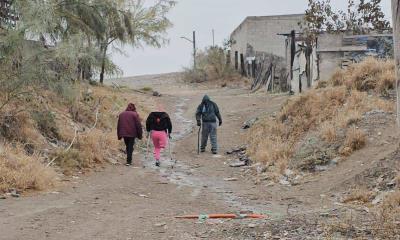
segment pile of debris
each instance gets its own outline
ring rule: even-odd
[[[251,165],[251,160],[246,153],[246,146],[238,146],[225,153],[228,155],[233,155],[236,160],[236,161],[229,164],[229,166],[234,167],[238,167],[247,166]]]

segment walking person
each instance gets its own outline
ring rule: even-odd
[[[155,164],[158,168],[160,165],[160,159],[161,151],[167,146],[168,142],[168,138],[171,138],[172,124],[169,116],[160,105],[157,111],[150,113],[146,121],[146,129],[148,133],[152,140],[154,147],[154,153]]]
[[[218,106],[215,102],[211,101],[208,95],[205,95],[201,103],[198,107],[196,113],[197,126],[202,126],[201,146],[200,147],[201,152],[205,152],[209,136],[211,141],[211,150],[213,154],[218,154],[217,135],[217,118],[220,126],[222,125],[222,119],[219,110]]]
[[[132,165],[132,157],[134,149],[135,138],[142,139],[142,127],[138,113],[136,112],[136,108],[133,103],[129,103],[125,111],[120,114],[119,116],[117,130],[118,140],[121,140],[123,138],[126,146],[127,160],[126,166]]]

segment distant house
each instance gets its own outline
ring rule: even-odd
[[[363,35],[355,35],[349,32],[343,32],[335,34],[323,33],[318,36],[313,46],[308,46],[304,38],[302,33],[290,34],[286,34],[287,39],[283,43],[286,47],[286,51],[288,56],[286,62],[287,68],[290,74],[288,80],[291,90],[296,93],[312,87],[317,81],[324,80],[329,80],[337,69],[345,69],[350,65],[361,61],[366,57],[389,58],[393,56],[393,35],[390,33],[371,33]]]
[[[232,33],[230,37],[232,41],[231,52],[231,62],[240,64],[240,57],[242,54],[244,58],[253,57],[257,54],[264,53],[271,54],[285,58],[285,46],[281,43],[284,41],[284,37],[277,34],[289,32],[292,30],[300,31],[299,22],[303,21],[304,14],[294,14],[292,15],[261,16],[251,16],[246,18]]]
[[[232,32],[231,37],[230,63],[243,75],[253,78],[252,90],[257,90],[263,86],[272,91],[290,91],[297,93],[312,87],[318,80],[328,80],[337,68],[345,68],[352,63],[360,61],[367,56],[373,56],[381,58],[391,57],[393,50],[393,38],[391,33],[372,33],[365,35],[356,35],[349,33],[330,34],[324,33],[319,35],[315,44],[311,45],[301,31],[300,24],[304,18],[304,14],[295,14],[291,15],[261,16],[249,16]]]

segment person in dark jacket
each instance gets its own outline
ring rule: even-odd
[[[200,126],[202,125],[201,149],[201,152],[205,152],[207,144],[208,138],[210,135],[211,145],[211,150],[213,154],[217,154],[218,149],[217,140],[217,118],[220,126],[222,125],[222,119],[217,104],[210,100],[209,96],[205,95],[201,103],[197,108],[196,115],[197,125]]]
[[[168,142],[168,138],[171,138],[172,124],[169,116],[160,106],[157,111],[150,113],[146,121],[146,129],[153,142],[154,148],[154,152],[155,164],[158,168],[160,165],[160,158],[161,150],[167,146]]]
[[[138,113],[136,112],[136,108],[133,103],[129,103],[127,109],[119,115],[117,130],[118,140],[124,139],[125,145],[126,145],[127,161],[126,165],[128,166],[132,165],[132,155],[134,150],[135,138],[142,139],[142,127]]]

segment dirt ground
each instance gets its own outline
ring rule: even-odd
[[[51,192],[29,194],[22,197],[0,200],[0,239],[127,239],[324,239],[323,224],[319,220],[340,210],[340,206],[336,205],[337,197],[335,193],[341,190],[341,185],[366,169],[372,164],[395,150],[395,145],[381,144],[378,152],[373,146],[366,151],[357,152],[351,157],[358,161],[346,161],[335,169],[307,176],[301,184],[295,186],[273,185],[255,182],[255,178],[245,174],[248,167],[232,168],[227,164],[233,159],[224,152],[245,142],[245,130],[240,130],[243,122],[259,115],[276,112],[289,96],[283,95],[250,94],[246,89],[230,88],[215,88],[199,85],[188,85],[178,81],[171,85],[171,79],[164,84],[157,79],[157,83],[153,87],[150,80],[144,84],[139,78],[140,87],[149,86],[163,94],[161,97],[153,97],[155,101],[165,105],[173,120],[173,157],[177,161],[175,167],[171,168],[172,162],[166,152],[160,169],[155,168],[151,160],[145,161],[142,149],[135,149],[134,167],[127,167],[121,164],[112,165],[85,175],[78,175]],[[223,126],[218,129],[219,155],[212,155],[209,151],[197,156],[197,128],[194,124],[194,111],[206,92],[220,107],[223,117]],[[266,214],[266,220],[210,220],[204,221],[175,219],[174,216],[188,214],[227,213],[250,212]],[[387,131],[382,142],[392,138],[395,133]],[[134,81],[125,81],[127,85],[137,88]],[[232,177],[237,181],[225,181]],[[124,163],[124,159],[120,158],[120,163]]]

